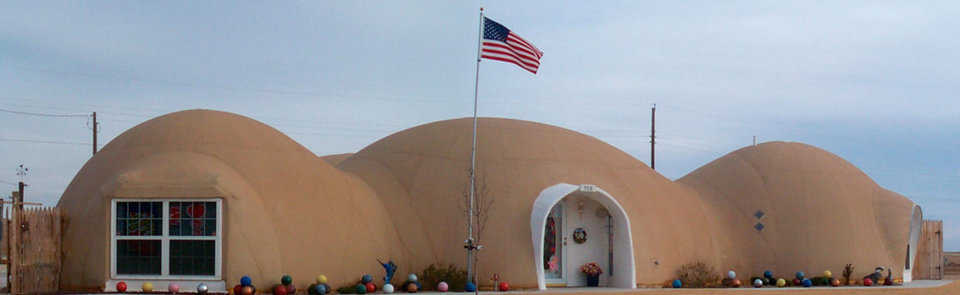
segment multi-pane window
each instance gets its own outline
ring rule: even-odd
[[[220,239],[222,224],[220,200],[114,200],[113,205],[112,225],[113,237],[113,276],[156,277],[219,277],[220,251]]]

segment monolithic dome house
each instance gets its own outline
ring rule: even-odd
[[[182,281],[184,287],[201,280],[220,290],[244,274],[252,277],[255,285],[268,286],[287,273],[304,287],[314,276],[324,273],[335,287],[352,282],[362,273],[383,274],[376,259],[396,261],[400,274],[418,272],[431,263],[464,265],[465,218],[461,203],[469,174],[472,119],[456,119],[425,124],[390,135],[353,154],[334,155],[321,158],[273,128],[243,116],[210,110],[191,110],[164,115],[131,128],[110,142],[79,171],[58,204],[66,213],[62,285],[65,290],[110,289],[121,279],[134,288],[148,280],[163,289],[166,281]],[[492,272],[521,289],[585,285],[579,265],[596,261],[604,271],[599,285],[626,288],[671,280],[680,264],[703,260],[720,270],[733,269],[745,275],[769,269],[779,274],[833,270],[837,274],[847,262],[857,265],[858,277],[876,266],[892,267],[895,276],[909,281],[921,219],[920,208],[903,196],[880,187],[856,167],[829,152],[801,143],[772,142],[735,150],[676,181],[670,181],[630,155],[593,137],[558,127],[520,120],[483,118],[479,122],[478,171],[487,195],[496,198],[482,237],[480,282],[486,285]]]

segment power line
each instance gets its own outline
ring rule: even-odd
[[[23,139],[4,138],[0,138],[0,141],[14,142],[35,143],[56,144],[75,145],[79,145],[88,146],[92,143],[74,142],[65,141],[45,140]]]
[[[2,180],[0,180],[0,183],[12,185],[18,185],[18,183],[11,182]]]
[[[56,114],[42,113],[28,112],[20,111],[5,109],[0,108],[0,112],[3,112],[15,114],[32,116],[47,117],[86,117],[91,116],[88,114]]]

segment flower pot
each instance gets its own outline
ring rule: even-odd
[[[595,275],[591,275],[587,274],[587,286],[590,287],[597,287],[599,284],[599,274]]]

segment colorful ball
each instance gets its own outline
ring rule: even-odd
[[[756,279],[753,281],[753,285],[755,288],[759,288],[763,286],[763,281],[760,279]]]
[[[273,289],[273,294],[276,295],[287,295],[288,293],[287,288],[283,285],[275,285]]]
[[[358,284],[353,288],[355,288],[355,292],[358,294],[365,294],[367,291],[367,289],[365,285],[363,284]]]
[[[824,277],[828,278],[832,278],[832,272],[829,270],[825,270],[823,274]]]
[[[325,275],[321,274],[322,275],[318,275],[316,279],[317,284],[322,284],[327,283],[327,277]]]
[[[732,284],[733,287],[740,287],[742,284],[740,280],[738,279],[734,279],[731,284]]]
[[[170,283],[168,286],[168,291],[172,293],[176,293],[179,292],[180,288],[180,287],[178,284],[174,283]]]
[[[675,279],[672,283],[672,287],[675,288],[681,288],[682,286],[682,281],[678,279]]]
[[[777,278],[776,285],[778,287],[782,287],[786,286],[786,282],[783,278],[779,278],[778,280]]]
[[[323,294],[330,294],[333,289],[330,287],[331,286],[325,283],[319,285],[323,285],[325,288],[326,293]]]
[[[376,285],[371,282],[369,282],[365,284],[366,289],[367,293],[372,293],[376,291]]]
[[[281,284],[284,285],[290,285],[292,282],[292,277],[289,275],[283,275],[281,279]]]
[[[477,288],[475,284],[471,282],[467,282],[465,286],[465,291],[468,292],[473,292],[477,291]]]
[[[812,281],[809,279],[803,279],[802,281],[802,285],[805,287],[811,287],[812,285]]]
[[[800,285],[802,281],[800,279],[795,278],[792,282],[794,286],[798,286]]]
[[[895,283],[894,282],[891,278],[891,280],[884,279],[884,285],[887,286],[891,286]]]
[[[836,278],[831,281],[831,285],[834,287],[838,287],[840,284],[840,283],[839,279],[836,279]]]
[[[243,295],[250,295],[254,294],[254,289],[252,285],[242,286],[240,294]]]
[[[863,286],[872,286],[873,284],[872,280],[869,278],[865,278],[863,281]]]
[[[142,284],[141,288],[143,292],[152,292],[153,290],[153,284],[150,282],[146,282]]]
[[[362,276],[361,283],[365,284],[369,283],[373,281],[373,277],[372,276],[368,274],[365,274]]]
[[[252,279],[248,276],[243,276],[240,280],[240,285],[243,286],[250,286],[252,283]]]
[[[383,285],[382,289],[384,293],[392,293],[395,291],[393,285],[389,283]]]
[[[730,270],[729,272],[728,270],[727,277],[730,279],[735,279],[736,277],[736,273],[732,270]]]
[[[237,295],[241,294],[242,288],[244,286],[240,285],[236,285],[233,289],[233,294]]]
[[[449,288],[449,286],[446,282],[442,281],[437,285],[437,290],[441,292],[447,292]]]
[[[125,282],[121,281],[116,284],[116,290],[119,292],[125,292],[127,289],[127,285]]]
[[[416,274],[411,273],[411,274],[408,275],[408,281],[415,282],[419,281],[418,280],[418,278]]]
[[[764,278],[773,279],[773,276],[772,271],[768,270],[766,270],[765,272],[764,270],[763,276]]]
[[[500,282],[499,285],[499,291],[500,291],[504,292],[509,291],[510,287],[508,283],[506,282]]]
[[[406,287],[406,291],[409,293],[416,293],[418,290],[419,289],[416,284],[412,283],[408,283]]]
[[[801,280],[804,279],[805,275],[804,272],[800,271],[799,271],[797,272],[796,272],[795,276],[796,278]]]
[[[207,294],[209,291],[209,287],[204,283],[200,283],[197,287],[197,294]]]
[[[289,294],[295,294],[296,292],[296,286],[293,284],[287,284],[289,285],[284,285],[284,286]]]

